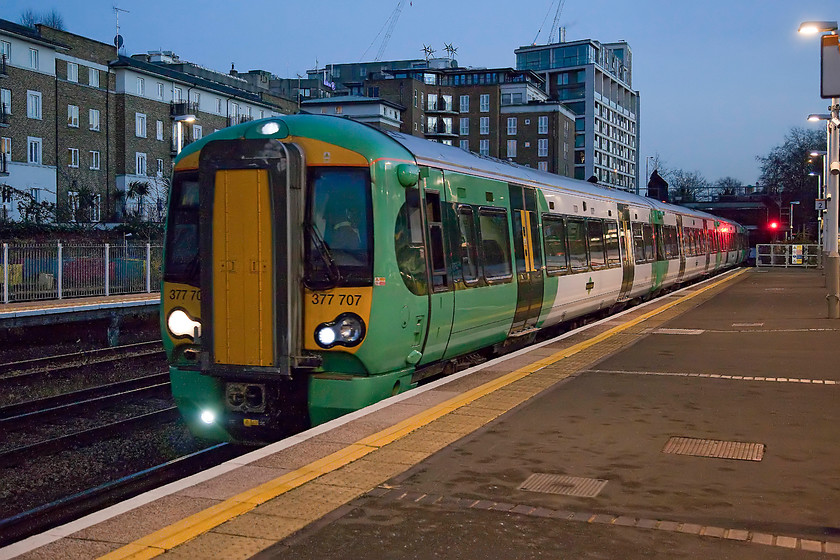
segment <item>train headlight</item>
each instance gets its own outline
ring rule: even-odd
[[[365,329],[364,321],[357,315],[352,313],[343,313],[333,321],[320,324],[315,330],[315,338],[318,345],[324,348],[330,348],[336,345],[340,345],[350,347],[358,345],[364,337]]]
[[[213,424],[216,419],[216,414],[212,410],[206,409],[200,412],[200,419],[203,423],[208,424]]]
[[[188,336],[195,339],[201,335],[201,323],[192,318],[182,309],[174,309],[169,315],[167,319],[167,326],[171,334],[176,337],[183,337]]]

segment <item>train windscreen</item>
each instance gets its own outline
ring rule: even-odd
[[[372,284],[372,243],[371,192],[369,171],[365,168],[312,167],[309,173],[309,199],[307,203],[307,237],[305,261],[305,281],[309,287],[321,289],[338,286],[368,286]]]
[[[164,280],[171,282],[177,282],[198,286],[200,278],[199,235],[199,214],[200,206],[198,173],[175,174],[171,194],[166,237],[166,255]]]

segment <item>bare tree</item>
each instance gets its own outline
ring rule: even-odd
[[[45,12],[37,12],[30,8],[25,10],[20,17],[20,24],[34,29],[38,23],[60,30],[65,30],[63,16],[55,9]]]
[[[663,170],[659,173],[669,182],[670,201],[671,200],[678,204],[697,201],[703,191],[709,189],[709,182],[697,171],[690,172],[679,169],[672,170]]]
[[[743,188],[743,183],[739,180],[735,178],[727,176],[719,179],[714,183],[714,188],[718,190],[717,195],[737,195]]]

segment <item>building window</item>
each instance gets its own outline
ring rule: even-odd
[[[548,162],[544,161],[540,161],[539,163],[538,161],[538,169],[542,171],[548,171]]]
[[[480,112],[490,112],[490,94],[480,94]]]
[[[100,131],[100,111],[96,109],[89,109],[89,129],[92,131]]]
[[[201,125],[199,125],[193,124],[192,126],[193,140],[198,140],[202,138],[203,136],[203,130]]]
[[[4,137],[0,139],[0,154],[5,156],[6,163],[9,163],[11,160],[11,138]]]
[[[469,140],[465,139],[463,139],[459,141],[459,147],[464,150],[469,151]]]
[[[182,88],[176,87],[174,87],[173,92],[173,100],[174,102],[178,102],[182,101],[182,94],[183,96]]]
[[[37,119],[42,119],[42,96],[40,92],[32,91],[27,91],[27,114],[28,118]]]
[[[157,97],[160,101],[164,99],[164,84],[160,82],[157,82]]]
[[[489,117],[480,117],[480,134],[489,134],[489,121],[490,121]]]
[[[507,135],[517,135],[517,117],[508,117],[507,120]]]
[[[196,107],[199,107],[201,98],[200,92],[195,92],[194,95],[194,101],[196,105]]]
[[[76,148],[68,148],[68,167],[79,168],[79,150]]]
[[[139,152],[135,154],[135,175],[140,175],[145,176],[147,171],[147,157],[146,153],[139,153]]]
[[[90,164],[89,168],[92,170],[100,170],[100,151],[89,151],[90,160]]]
[[[137,78],[136,79],[136,91],[137,95],[144,96],[145,94],[145,82],[144,78],[140,77],[139,77]]]
[[[39,70],[39,51],[36,49],[30,48],[30,68],[35,70]]]
[[[219,115],[223,113],[223,109],[222,105],[223,103],[221,98],[220,98],[216,100],[216,111]]]
[[[413,106],[416,108],[418,105],[418,93],[416,89],[414,89],[413,98]]]
[[[135,113],[135,120],[136,128],[135,133],[137,137],[146,138],[146,115],[141,113]]]
[[[70,212],[70,222],[76,222],[79,208],[79,193],[76,191],[68,191],[68,201]]]
[[[538,119],[538,134],[548,134],[548,123],[549,121],[548,116],[539,116]]]
[[[11,115],[11,90],[7,89],[0,89],[0,103],[2,106],[2,113],[6,115]]]
[[[507,158],[513,158],[517,157],[517,140],[507,140]]]
[[[547,138],[542,138],[538,140],[538,157],[548,157],[548,148],[549,142]]]
[[[32,164],[36,164],[40,165],[42,162],[42,138],[28,137],[28,163]]]
[[[484,156],[488,156],[490,155],[489,150],[489,140],[487,139],[481,139],[480,142],[479,150],[479,154]]]
[[[164,140],[164,129],[163,122],[159,120],[157,121],[156,122],[156,139],[161,141]]]
[[[100,87],[100,82],[99,71],[94,68],[88,68],[88,75],[89,85],[93,87]]]
[[[469,112],[469,95],[461,95],[460,98],[460,112],[464,113]]]
[[[67,62],[67,80],[70,82],[78,82],[78,72],[79,68],[77,63]]]
[[[68,105],[68,111],[67,109],[68,118],[67,116],[68,126],[70,127],[79,128],[79,107],[74,105]]]
[[[157,159],[156,162],[156,174],[159,178],[163,176],[164,168],[164,160],[162,159]]]
[[[468,135],[469,133],[469,118],[460,118],[460,134],[463,135]]]
[[[4,57],[7,62],[10,61],[11,51],[11,43],[6,41],[0,41],[0,54]]]

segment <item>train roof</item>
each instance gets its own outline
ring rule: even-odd
[[[413,154],[418,164],[427,165],[502,180],[510,180],[535,186],[560,189],[566,192],[572,191],[592,198],[605,198],[624,203],[713,220],[735,223],[729,220],[704,212],[660,201],[621,190],[609,188],[589,182],[558,175],[495,158],[480,155],[452,146],[397,132],[384,132]]]

